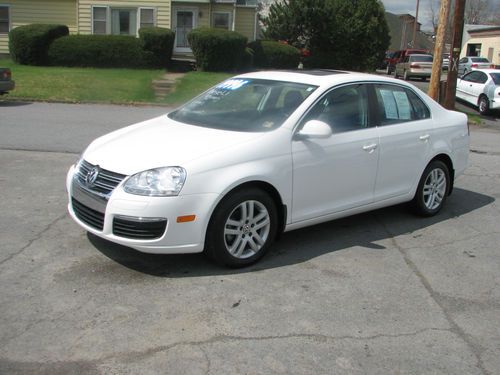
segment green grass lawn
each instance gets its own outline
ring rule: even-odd
[[[162,102],[169,105],[176,105],[184,103],[216,84],[237,74],[201,72],[196,71],[188,73],[178,81],[175,91],[169,94]]]
[[[45,67],[18,65],[7,59],[0,59],[0,66],[11,68],[13,78],[16,82],[16,88],[7,97],[18,99],[49,101],[82,102],[123,103],[148,102],[155,102],[151,81],[158,78],[165,72],[162,70],[138,69],[116,69]]]

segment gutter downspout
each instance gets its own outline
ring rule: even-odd
[[[254,24],[254,38],[253,36],[254,41],[257,40],[257,36],[258,20],[258,15],[257,8],[253,9],[255,10],[255,15],[254,19],[255,17]]]
[[[209,2],[208,10],[209,14],[208,15],[208,27],[212,27],[212,22],[211,24],[212,18],[212,1]]]
[[[235,31],[235,27],[236,11],[236,2],[234,2],[233,7],[233,12],[232,27],[232,31]]]

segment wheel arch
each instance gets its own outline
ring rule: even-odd
[[[432,158],[427,165],[436,160],[438,160],[444,163],[448,168],[450,176],[450,184],[448,192],[448,195],[452,195],[451,194],[453,190],[454,184],[455,171],[453,167],[453,162],[449,155],[448,155],[444,153],[440,153]]]
[[[212,211],[211,216],[209,222],[211,222],[214,214],[225,199],[231,195],[238,191],[247,189],[254,188],[261,190],[267,193],[275,203],[278,215],[278,226],[277,237],[279,238],[284,231],[285,226],[287,221],[288,209],[281,196],[281,195],[274,185],[268,182],[260,180],[253,180],[249,181],[243,182],[233,187],[229,190],[223,194],[214,207]]]

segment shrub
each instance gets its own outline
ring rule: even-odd
[[[192,30],[188,35],[188,40],[196,60],[198,68],[205,71],[229,71],[238,69],[244,60],[247,38],[237,32],[211,28],[200,28]]]
[[[175,33],[169,29],[157,27],[148,27],[139,29],[139,38],[142,49],[146,52],[145,57],[148,61],[148,65],[162,67],[166,67],[170,62],[172,54],[175,37]],[[149,51],[152,54],[148,54]]]
[[[254,51],[254,66],[260,68],[287,69],[296,69],[300,61],[300,51],[296,48],[292,46],[275,41],[265,40],[260,40],[249,43],[249,47]]]
[[[49,50],[49,57],[52,65],[65,66],[96,67],[126,67],[131,68],[138,67],[142,67],[146,65],[143,51],[139,39],[130,36],[108,35],[71,35],[60,38],[53,43]]]
[[[31,24],[17,27],[10,31],[9,36],[9,48],[12,59],[19,64],[30,65],[44,65],[48,64],[48,51],[51,44],[55,39],[68,35],[69,31],[68,27],[64,25],[42,24]]]

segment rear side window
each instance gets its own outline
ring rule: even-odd
[[[425,119],[430,118],[430,111],[423,101],[412,91],[403,87],[392,85],[375,85],[376,101],[377,99],[378,116],[380,121],[380,125],[388,125]]]

